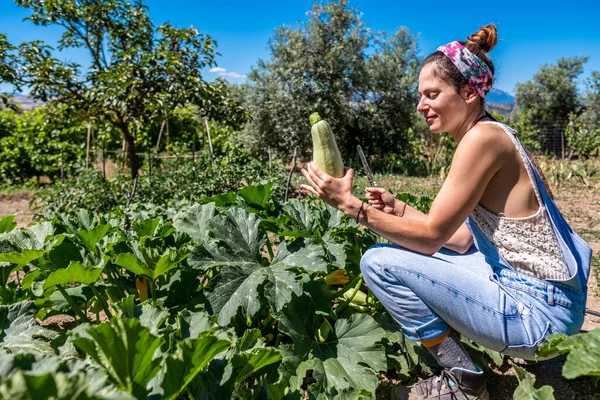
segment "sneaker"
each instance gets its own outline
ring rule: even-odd
[[[459,368],[453,368],[449,370],[444,369],[440,375],[418,382],[412,386],[409,395],[409,400],[423,400],[427,399],[446,400],[489,400],[489,395],[486,389],[485,380],[483,371],[472,371]]]

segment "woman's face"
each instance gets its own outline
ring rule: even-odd
[[[432,69],[434,63],[429,63],[422,68],[419,77],[419,92],[421,96],[417,107],[417,111],[423,114],[431,132],[433,133],[452,132],[457,130],[464,121],[466,116],[468,107],[465,100],[456,90],[452,85],[434,75]]]

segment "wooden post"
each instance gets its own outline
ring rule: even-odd
[[[169,125],[168,120],[167,118],[166,125],[166,150],[167,156],[169,153]]]
[[[561,159],[564,160],[565,156],[565,133],[563,129],[561,132],[560,130],[561,136]]]
[[[193,138],[192,147],[192,164],[196,163],[195,162],[195,155],[196,151],[195,146],[195,138]]]
[[[102,145],[102,156],[103,172],[103,176],[105,180],[106,178],[106,162],[105,151],[106,153],[105,146],[105,140],[103,140]]]
[[[90,146],[91,132],[92,122],[90,118],[88,121],[88,128],[86,146],[86,169],[90,168],[89,167],[89,160]]]
[[[148,154],[148,158],[149,172],[149,176],[151,179],[152,175],[152,163],[151,150],[149,145],[147,150]]]
[[[270,146],[268,148],[269,169],[269,174],[271,174],[272,168],[272,158]]]
[[[159,132],[158,141],[157,139],[156,150],[158,154],[159,149],[159,145],[161,140],[162,133],[165,126],[166,120],[167,119],[163,119]]]
[[[292,175],[295,168],[297,151],[298,147],[295,147],[292,159],[292,164],[288,177],[286,187],[284,202],[288,202],[288,197],[289,187]]]
[[[63,155],[63,151],[61,147],[60,152],[60,169],[61,183],[64,183],[64,168]]]
[[[122,156],[121,167],[121,171],[124,167],[125,163],[126,156],[125,158],[126,142],[124,138],[123,137],[122,148]]]
[[[208,121],[206,117],[204,117],[205,127],[206,127],[207,135],[209,143],[209,147],[211,158],[211,162],[213,165],[214,167],[214,161],[213,152],[212,143]]]

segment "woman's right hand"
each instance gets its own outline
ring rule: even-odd
[[[368,199],[368,203],[373,207],[382,211],[389,214],[394,214],[396,201],[395,196],[385,189],[378,187],[367,187],[366,190],[366,198]]]

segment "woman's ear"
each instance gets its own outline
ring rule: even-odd
[[[462,92],[461,94],[463,98],[467,104],[471,104],[478,100],[479,97],[477,93],[472,89],[470,85],[465,85],[461,91]]]

